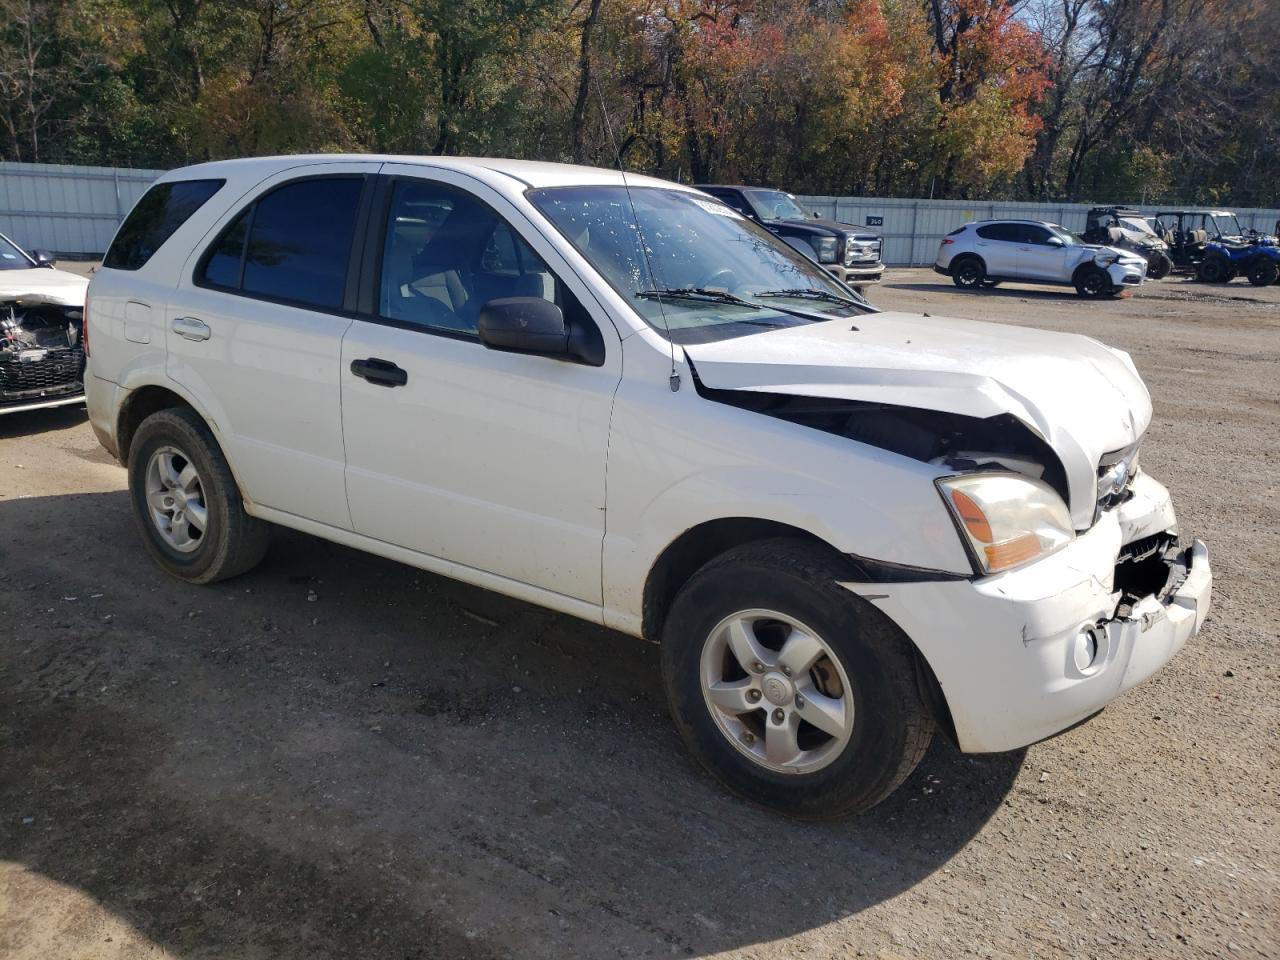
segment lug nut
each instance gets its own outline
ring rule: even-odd
[[[752,689],[748,691],[747,696],[748,700],[752,702],[758,702],[761,698],[761,692],[758,690]]]
[[[754,734],[748,731],[742,734],[742,739],[744,743],[750,744],[754,742],[756,738]]]
[[[782,671],[785,676],[789,678],[792,676],[792,671],[789,667],[783,666]]]
[[[802,696],[797,695],[795,699],[795,704],[797,709],[803,709],[805,702]]]
[[[764,665],[760,661],[756,661],[752,663],[752,668],[753,672],[760,673],[764,671]]]
[[[785,716],[784,711],[780,708],[774,710],[772,716],[775,723],[779,724],[783,723]]]

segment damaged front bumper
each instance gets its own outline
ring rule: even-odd
[[[1019,748],[1054,735],[1086,719],[1166,664],[1202,626],[1210,605],[1212,578],[1206,546],[1199,541],[1181,551],[1171,547],[1177,529],[1167,490],[1144,474],[1133,482],[1134,495],[1061,550],[1023,568],[983,579],[934,582],[845,585],[875,604],[911,637],[933,670],[949,708],[960,748],[966,752],[996,752]]]
[[[85,357],[81,341],[82,309],[36,297],[0,301],[0,415],[79,403],[84,401]]]

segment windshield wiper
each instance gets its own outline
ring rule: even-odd
[[[682,287],[680,288],[646,289],[636,292],[637,298],[656,299],[680,299],[710,302],[729,303],[746,307],[755,310],[761,310],[761,306],[739,297],[725,290],[713,288]]]
[[[841,296],[816,288],[791,288],[759,292],[752,295],[758,298],[793,298],[819,300],[859,307],[865,306],[865,302]]]

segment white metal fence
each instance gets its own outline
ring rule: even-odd
[[[120,222],[154,179],[165,171],[62,165],[0,162],[0,231],[28,250],[47,249],[64,258],[98,258],[104,253]]]
[[[945,235],[968,221],[983,219],[1030,219],[1054,222],[1077,232],[1084,232],[1087,210],[1096,204],[1043,203],[857,198],[846,197],[798,196],[797,201],[806,209],[835,220],[866,227],[881,234],[884,239],[882,258],[888,265],[925,265],[933,263],[940,241]],[[1275,231],[1280,210],[1256,208],[1230,208],[1236,213],[1242,226],[1270,233]],[[1201,206],[1186,204],[1131,204],[1146,214]]]
[[[121,220],[154,179],[164,171],[118,168],[0,162],[0,230],[27,249],[48,249],[63,257],[101,257]],[[883,260],[890,265],[932,264],[941,237],[972,219],[1015,218],[1050,220],[1077,231],[1083,230],[1089,204],[1059,204],[833,197],[810,196],[797,198],[804,208],[843,222],[869,227],[884,236]],[[1243,226],[1270,232],[1275,229],[1280,210],[1235,209]],[[1177,209],[1177,205],[1147,205],[1142,210]]]

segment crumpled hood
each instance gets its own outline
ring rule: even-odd
[[[1092,524],[1096,497],[1096,469],[1101,455],[1134,444],[1146,430],[1152,415],[1150,396],[1128,355],[1083,336],[984,322],[887,312],[770,331],[719,342],[684,347],[702,383],[709,387],[863,401],[949,412],[979,418],[1011,413],[1046,440],[1063,462],[1071,496],[1070,510],[1077,529]]]
[[[66,271],[47,268],[32,268],[19,270],[0,270],[0,300],[29,299],[65,306],[83,306],[88,279]]]

